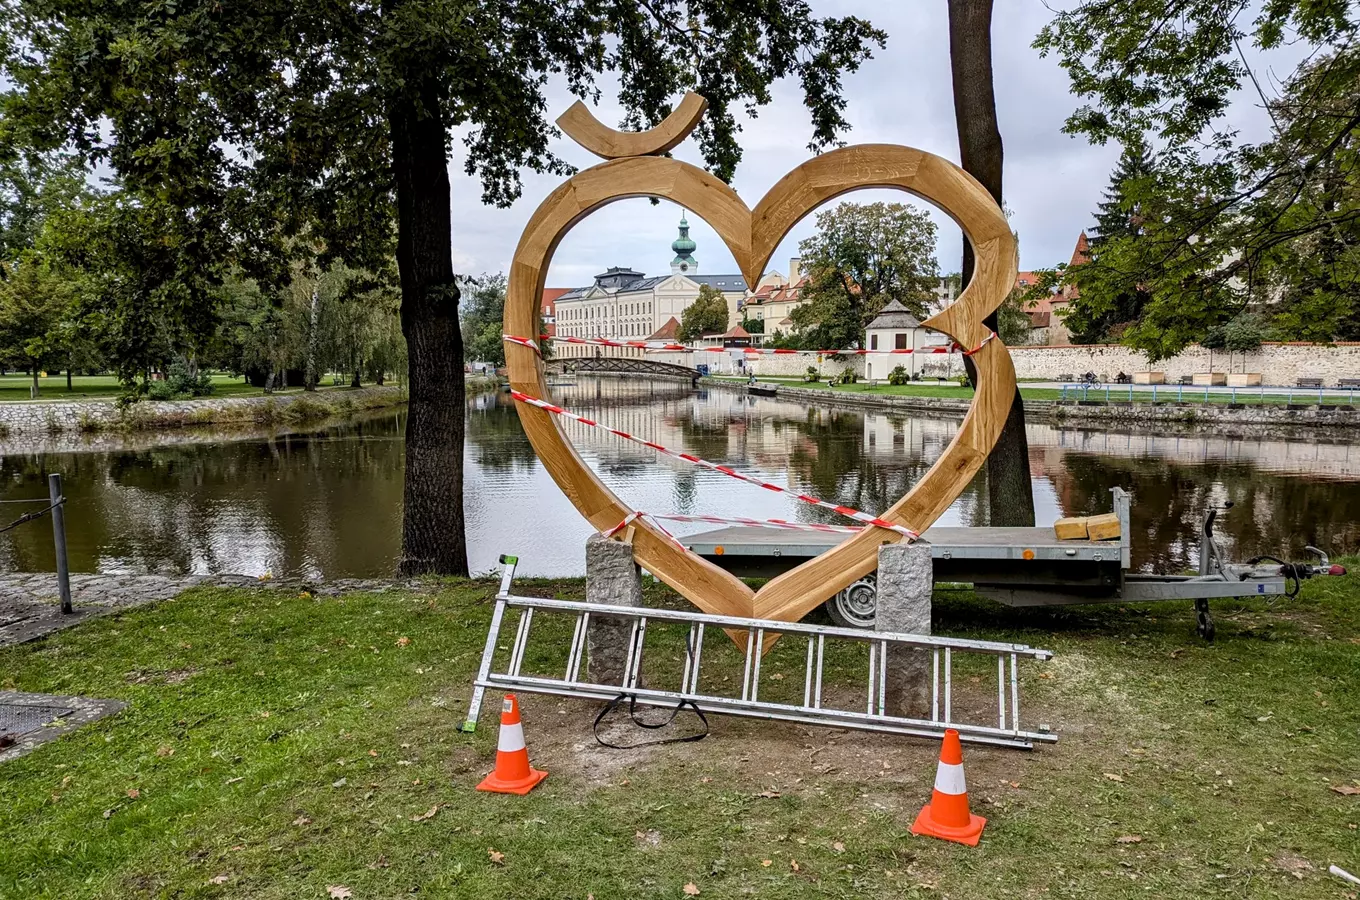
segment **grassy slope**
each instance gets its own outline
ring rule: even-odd
[[[980,849],[969,850],[906,833],[933,780],[935,747],[924,742],[718,718],[708,741],[623,753],[594,747],[584,704],[529,697],[524,710],[531,753],[552,776],[526,799],[473,792],[493,756],[495,728],[467,737],[456,730],[488,621],[490,583],[456,583],[413,594],[317,598],[261,591],[203,591],[0,653],[0,684],[23,690],[122,698],[127,711],[0,767],[0,897],[325,897],[327,885],[346,885],[356,898],[411,896],[505,898],[681,896],[692,880],[706,897],[952,896],[957,897],[1341,897],[1345,887],[1324,872],[1329,862],[1360,870],[1360,799],[1330,790],[1360,777],[1359,583],[1350,577],[1309,585],[1302,599],[1277,605],[1218,603],[1219,641],[1212,647],[1197,642],[1188,605],[1011,612],[952,593],[937,600],[936,628],[947,634],[1014,638],[1056,649],[1055,661],[1026,672],[1023,695],[1030,711],[1061,730],[1061,743],[1033,752],[966,750],[974,809],[991,819]],[[771,691],[801,679],[802,649],[785,640],[764,668]],[[705,655],[707,679],[738,676],[733,651]],[[580,582],[524,582],[526,592],[577,596]],[[847,682],[860,661],[841,655],[832,676]],[[546,643],[530,652],[530,668],[558,653]]]
[[[972,399],[972,387],[927,382],[898,385],[858,383],[832,386],[823,381],[809,383],[790,378],[761,378],[760,382],[803,388],[876,395]],[[1077,388],[1069,388],[1065,395],[1058,389],[1029,387],[1022,381],[1019,388],[1024,399],[1046,401],[1084,399]],[[1185,387],[1179,396],[1177,385],[1158,388],[1157,403],[1175,402],[1180,395],[1185,403],[1204,404],[1204,388]],[[1236,395],[1236,402],[1245,405],[1285,405],[1291,400],[1288,395],[1260,394],[1249,388],[1241,388]],[[1109,385],[1109,398],[1112,403],[1129,402],[1129,387],[1121,385]],[[1207,396],[1209,404],[1226,404],[1233,401],[1233,395],[1222,388],[1217,388]],[[1317,392],[1299,389],[1293,399],[1295,403],[1306,405],[1317,404]],[[1107,385],[1098,385],[1090,388],[1085,398],[1094,401],[1105,401]],[[1346,404],[1351,402],[1350,395],[1330,391],[1325,398],[1327,404]],[[1147,390],[1134,390],[1131,399],[1136,403],[1152,403],[1153,396]],[[745,384],[745,378],[722,378],[722,379]]]
[[[39,401],[57,401],[95,399],[116,399],[123,390],[115,376],[74,376],[72,380],[72,392],[67,392],[65,374],[55,373],[40,379],[40,392]],[[216,373],[213,377],[215,390],[211,397],[255,396],[264,394],[263,389],[252,387],[240,377]],[[30,397],[31,376],[23,375],[0,376],[0,402],[29,401]],[[302,393],[302,387],[290,388],[276,393]],[[331,386],[329,377],[323,380],[322,390]]]

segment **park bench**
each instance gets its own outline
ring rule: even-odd
[[[1296,380],[1296,387],[1305,388],[1319,388],[1323,387],[1323,379],[1319,377],[1301,377]]]
[[[1360,387],[1360,378],[1341,378],[1338,382],[1338,387],[1349,388],[1356,388]]]
[[[1178,380],[1178,384],[1183,385],[1193,385],[1193,375],[1181,375]]]
[[[1070,374],[1059,374],[1056,378],[1057,381],[1064,383],[1070,383],[1075,381],[1074,375]]]

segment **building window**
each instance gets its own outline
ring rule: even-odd
[[[894,335],[895,343],[895,349],[902,350],[907,349],[907,333],[897,333]]]
[[[878,334],[874,334],[870,336],[870,350],[878,350]]]

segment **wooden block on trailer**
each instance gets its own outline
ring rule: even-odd
[[[1053,526],[1056,538],[1060,540],[1086,540],[1088,536],[1088,523],[1086,517],[1070,517],[1058,519]]]
[[[1121,528],[1118,516],[1114,513],[1088,517],[1087,522],[1088,539],[1098,541],[1117,539],[1121,536]]]

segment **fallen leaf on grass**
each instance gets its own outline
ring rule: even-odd
[[[840,853],[845,851],[845,846],[843,842],[837,841],[832,844],[832,849],[836,852]]]
[[[682,889],[685,895],[690,896],[697,896],[701,893],[699,888],[694,882],[687,882]]]
[[[134,800],[139,799],[140,795],[140,790],[136,788],[132,788],[127,791],[127,795],[129,798]]]
[[[347,785],[347,778],[342,777],[331,784],[333,788],[338,788],[343,787]]]
[[[417,822],[424,821],[434,817],[437,813],[439,809],[439,805],[434,805],[429,810],[422,814],[413,815],[410,821]]]
[[[367,868],[371,870],[384,869],[390,867],[390,864],[385,855],[381,855],[375,862],[368,864]]]
[[[410,638],[405,636],[401,636],[396,642],[397,647],[404,647],[408,646],[411,642]]]
[[[227,785],[238,783],[243,781],[243,777],[237,777],[229,778],[225,783]]]
[[[300,815],[294,820],[292,825],[301,827],[309,824],[313,821],[304,815]]]
[[[174,748],[167,746],[160,746],[156,752],[156,756],[160,758],[166,758],[173,755],[175,751]]]
[[[790,867],[793,872],[797,873],[801,871],[801,868],[799,864],[795,859],[790,859]]]
[[[771,859],[765,859],[761,861],[761,867],[769,867],[773,864]]]
[[[1342,795],[1356,795],[1360,794],[1360,788],[1352,785],[1338,785],[1330,787],[1332,791]]]
[[[209,882],[210,884],[219,885],[224,884],[229,881],[229,876],[226,874],[221,874],[212,878]]]
[[[1140,835],[1124,835],[1117,838],[1115,842],[1121,844],[1141,843],[1143,839]]]
[[[1112,773],[1104,773],[1104,777],[1110,781],[1119,782],[1123,783],[1124,778],[1118,774]]]
[[[330,885],[327,887],[328,897],[332,900],[350,900],[353,895],[351,890],[347,887],[343,885]]]
[[[756,795],[761,798],[777,798],[781,796],[780,791],[767,790]]]
[[[489,859],[492,864],[498,866],[505,866],[505,854],[490,847],[488,850]]]

